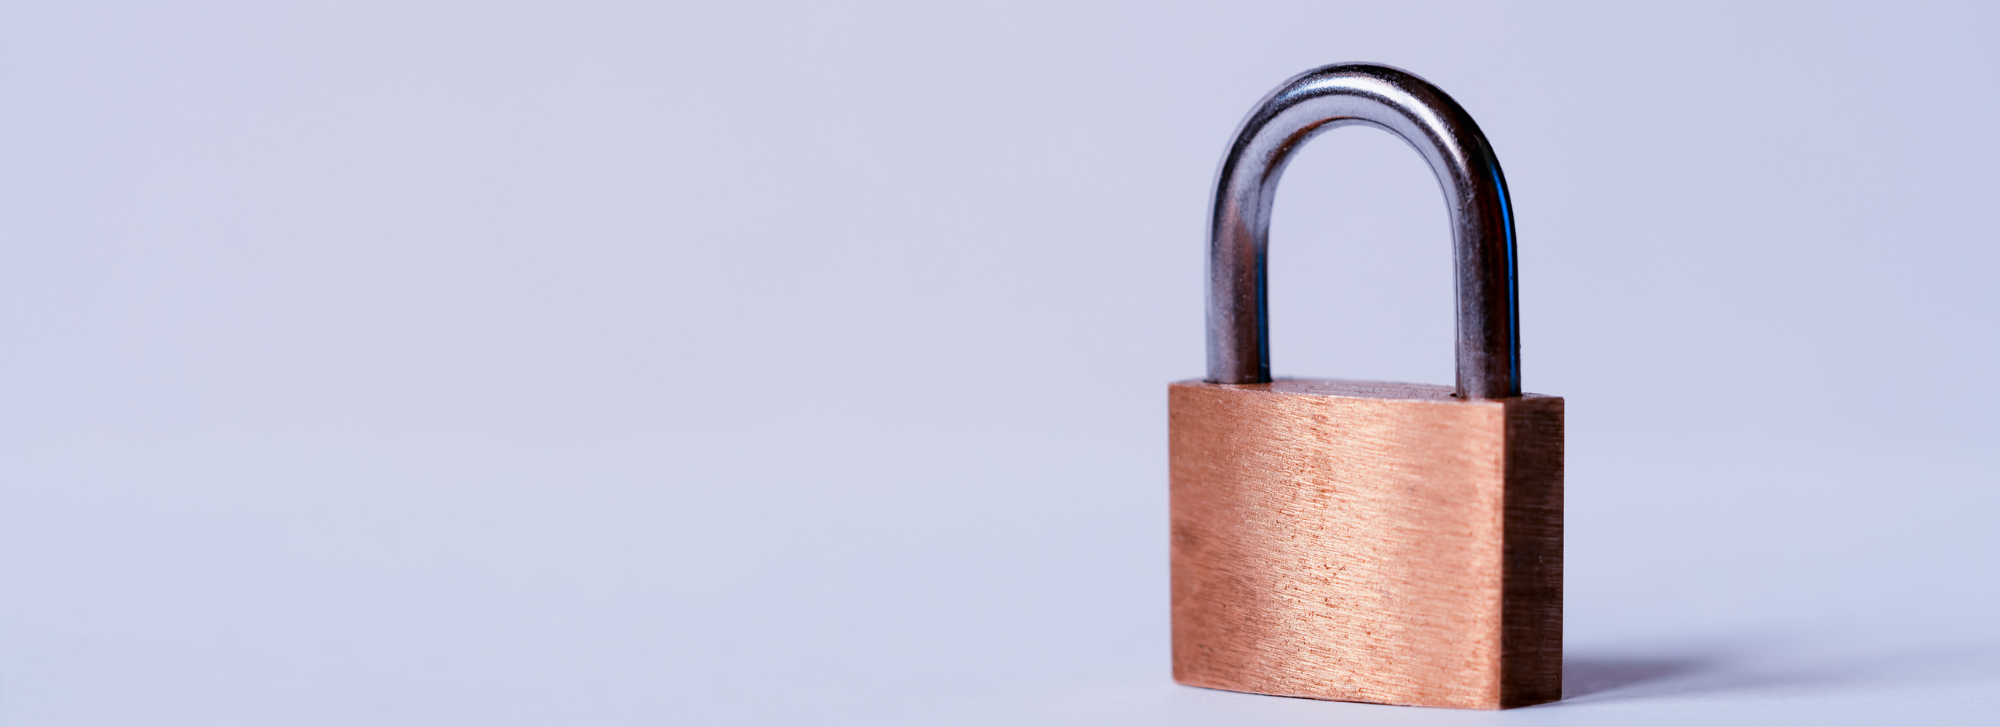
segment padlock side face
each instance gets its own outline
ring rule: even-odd
[[[1455,401],[1444,387],[1316,380],[1283,380],[1269,384],[1230,386],[1188,381],[1170,386],[1173,643],[1176,680],[1196,686],[1318,699],[1468,708],[1495,708],[1551,701],[1560,697],[1562,399],[1536,396],[1476,402]]]

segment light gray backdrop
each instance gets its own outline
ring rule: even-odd
[[[1996,13],[1992,4],[1071,3],[67,2],[0,5],[0,719],[5,725],[1330,724],[1991,724],[2000,709],[2000,494],[1994,217]],[[1179,687],[1168,678],[1164,385],[1200,375],[1204,204],[1218,156],[1248,106],[1293,72],[1347,59],[1391,63],[1430,78],[1475,114],[1505,164],[1519,222],[1526,387],[1569,399],[1568,701],[1504,714],[1291,701]],[[1381,132],[1348,128],[1314,141],[1286,176],[1273,229],[1275,363],[1279,374],[1450,381],[1449,244],[1438,190],[1416,155]]]

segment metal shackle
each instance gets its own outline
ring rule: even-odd
[[[1243,121],[1219,169],[1212,207],[1207,312],[1208,381],[1230,385],[1270,382],[1266,260],[1269,222],[1277,183],[1294,152],[1312,137],[1339,126],[1365,125],[1383,129],[1406,141],[1429,163],[1444,192],[1455,244],[1457,313],[1456,384],[1459,398],[1488,399],[1520,396],[1515,236],[1506,185],[1494,152],[1470,115],[1443,91],[1407,71],[1375,64],[1334,64],[1295,76],[1264,97]]]

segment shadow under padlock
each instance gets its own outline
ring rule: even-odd
[[[1325,66],[1290,79],[1262,100],[1240,127],[1219,172],[1210,228],[1207,380],[1175,383],[1169,388],[1174,676],[1182,684],[1256,693],[1358,702],[1491,709],[1551,702],[1561,698],[1563,399],[1520,392],[1514,232],[1504,179],[1492,150],[1471,117],[1442,90],[1407,72],[1378,64]],[[1265,248],[1275,186],[1291,154],[1317,133],[1348,125],[1373,125],[1406,140],[1427,160],[1444,190],[1457,254],[1457,387],[1269,377]]]

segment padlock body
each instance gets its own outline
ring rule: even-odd
[[[1446,386],[1296,379],[1248,386],[1185,382],[1170,385],[1172,619],[1175,680],[1192,686],[1328,700],[1465,708],[1502,708],[1554,701],[1561,697],[1563,399],[1538,395],[1496,400],[1458,401]]]

